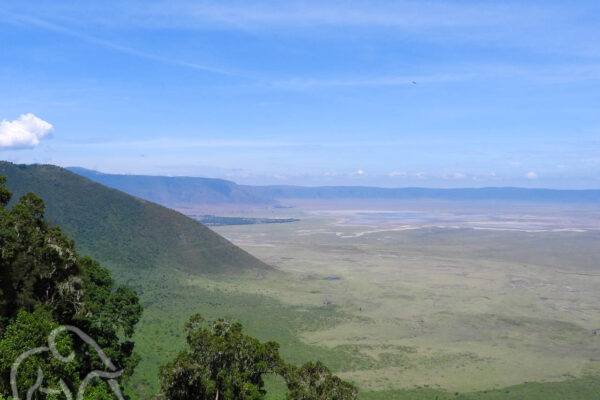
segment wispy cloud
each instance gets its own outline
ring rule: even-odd
[[[464,173],[460,173],[456,172],[458,173],[449,173],[442,174],[442,178],[445,179],[464,179],[467,177]]]
[[[180,23],[216,22],[239,27],[244,27],[269,24],[287,26],[293,25],[386,26],[406,28],[422,28],[464,26],[502,25],[510,21],[524,20],[523,14],[529,14],[533,8],[526,5],[510,6],[495,4],[456,4],[428,1],[334,1],[264,1],[248,3],[244,1],[224,2],[200,2],[157,2],[143,10],[148,17],[155,16],[175,18]],[[522,13],[511,13],[516,9]]]
[[[408,74],[395,76],[358,76],[332,79],[326,78],[295,78],[284,80],[264,81],[263,84],[276,88],[290,90],[304,90],[326,88],[347,88],[413,86],[428,84],[442,84],[494,79],[511,79],[539,85],[562,83],[580,83],[600,81],[600,63],[543,65],[545,66],[521,64],[498,64],[480,63],[471,64],[445,65],[445,73],[433,71],[427,75],[422,73],[413,75]]]
[[[91,0],[84,2],[57,0],[47,4],[23,1],[11,6],[29,12],[36,12],[67,20],[76,21],[71,15],[85,16],[86,22],[105,25],[121,25],[166,28],[206,29],[215,25],[226,26],[237,29],[284,27],[302,27],[320,25],[347,26],[388,27],[412,29],[494,26],[502,27],[508,24],[528,24],[537,23],[528,17],[532,14],[538,15],[539,19],[547,18],[555,14],[552,7],[534,5],[517,1],[509,2],[456,1],[356,0],[291,0],[287,1],[267,0],[248,1],[240,0],[221,1],[199,0],[125,0],[113,2],[108,6],[104,0]]]
[[[544,52],[554,52],[558,51],[583,54],[600,54],[600,47],[595,39],[599,31],[595,24],[590,24],[586,15],[592,15],[600,10],[586,3],[575,9],[562,6],[558,3],[546,4],[519,1],[497,2],[473,1],[417,1],[357,0],[335,1],[326,0],[310,1],[288,1],[263,0],[254,2],[240,1],[224,1],[218,2],[200,1],[154,2],[149,5],[145,1],[142,7],[130,7],[144,24],[157,27],[187,29],[239,29],[257,32],[274,29],[299,30],[308,35],[311,27],[333,27],[369,29],[388,28],[420,40],[442,42],[486,42],[494,46],[532,48]]]
[[[416,76],[414,75],[394,76],[380,77],[353,77],[333,79],[297,78],[267,82],[267,84],[277,88],[292,89],[302,89],[336,87],[366,87],[389,86],[412,86],[421,83],[437,83],[459,81],[475,78],[475,74],[469,73],[457,74],[437,74]]]
[[[561,2],[483,1],[448,1],[330,0],[292,0],[288,1],[260,0],[250,2],[239,0],[227,1],[187,0],[125,0],[112,3],[108,8],[105,1],[93,0],[76,3],[58,0],[47,5],[23,6],[12,6],[39,15],[49,14],[53,18],[97,26],[142,27],[146,29],[191,30],[243,30],[261,33],[277,29],[309,35],[323,35],[322,31],[307,28],[393,29],[403,36],[408,35],[413,39],[443,43],[485,42],[492,46],[530,48],[546,53],[563,52],[600,55],[600,46],[596,39],[600,29],[589,16],[597,14],[599,7],[592,2],[580,2],[575,8]]]
[[[26,15],[22,15],[0,10],[0,15],[5,15],[5,21],[15,24],[22,24],[29,25],[56,32],[83,40],[93,44],[105,47],[119,52],[154,61],[171,65],[224,75],[234,75],[241,74],[241,72],[179,60],[173,59],[142,51],[116,43],[91,35],[42,19]]]
[[[419,34],[420,38],[430,35],[430,28],[449,29],[461,36],[464,29],[498,26],[499,30],[534,24],[530,17],[535,14],[537,20],[555,19],[561,13],[551,7],[541,9],[534,6],[513,3],[502,5],[492,4],[421,2],[385,2],[367,3],[358,1],[336,2],[279,2],[261,1],[250,5],[245,2],[210,3],[206,2],[155,2],[148,3],[128,2],[108,8],[112,14],[96,16],[77,5],[56,7],[72,18],[57,16],[47,12],[51,17],[39,17],[34,13],[18,13],[0,9],[0,19],[11,24],[32,26],[66,35],[122,53],[160,63],[217,74],[247,78],[255,84],[278,89],[293,90],[362,87],[381,87],[408,86],[412,84],[431,84],[470,81],[498,77],[520,79],[543,84],[600,81],[600,65],[596,61],[539,65],[472,63],[444,65],[444,70],[433,69],[428,73],[402,73],[398,75],[317,77],[299,77],[279,78],[264,76],[256,72],[180,60],[141,50],[86,33],[84,27],[75,28],[78,14],[86,14],[82,21],[99,24],[120,23],[134,26],[139,25],[161,29],[177,28],[206,29],[213,23],[240,28],[248,25],[265,26],[280,26],[334,25],[371,27],[386,26],[407,29],[427,28]],[[511,31],[502,31],[504,45],[510,44]],[[520,34],[520,41],[531,40],[530,35]],[[587,46],[588,56],[596,53]],[[544,42],[548,37],[535,34]],[[455,38],[444,36],[451,43]],[[469,38],[482,36],[469,34]],[[57,18],[64,23],[56,23]],[[557,46],[562,42],[554,41]]]

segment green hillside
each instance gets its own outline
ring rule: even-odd
[[[89,255],[118,270],[125,270],[166,266],[193,273],[237,273],[243,271],[267,271],[270,267],[232,244],[201,224],[179,213],[153,203],[139,199],[97,183],[59,167],[48,165],[18,165],[0,161],[0,175],[7,176],[7,187],[14,192],[14,200],[32,190],[46,201],[47,208],[46,217],[51,223],[61,226],[67,234],[76,240],[80,253]]]

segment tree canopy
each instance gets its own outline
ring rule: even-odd
[[[96,341],[119,370],[123,369],[125,378],[132,374],[138,358],[133,352],[134,347],[131,338],[142,311],[137,294],[125,286],[116,287],[108,271],[91,259],[77,255],[73,241],[64,235],[58,227],[51,226],[44,219],[44,201],[32,193],[25,194],[11,209],[6,208],[12,193],[4,186],[6,179],[0,175],[0,393],[11,393],[9,378],[11,365],[20,354],[33,348],[47,345],[48,334],[59,325],[72,325],[80,329]],[[106,366],[89,345],[66,334],[61,334],[57,341],[57,346],[63,346],[67,354],[72,350],[77,357],[70,363],[60,363],[47,355],[33,357],[20,367],[18,384],[20,391],[27,390],[35,380],[38,367],[42,368],[49,383],[56,383],[59,378],[77,386],[91,370],[106,370]],[[114,398],[98,380],[86,392],[86,398],[103,399]],[[52,398],[38,392],[35,398]]]
[[[284,374],[288,388],[287,400],[351,400],[357,398],[357,389],[351,384],[332,374],[330,370],[320,361],[313,362],[311,361],[306,363],[299,368],[289,366]]]
[[[186,325],[188,348],[180,353],[173,361],[161,367],[160,375],[163,394],[167,400],[260,400],[266,396],[263,379],[266,374],[278,374],[284,378],[289,389],[287,400],[353,400],[357,398],[357,390],[353,385],[335,376],[320,362],[310,362],[299,368],[285,363],[280,356],[278,343],[272,342],[262,343],[258,340],[243,333],[243,326],[239,323],[220,319],[208,325],[203,317],[198,314],[192,316]]]
[[[277,343],[273,342],[262,343],[256,339],[243,334],[241,324],[220,319],[208,327],[203,326],[204,318],[197,314],[192,316],[186,325],[188,350],[180,353],[175,360],[161,368],[162,387],[167,398],[175,400],[202,399],[238,399],[243,400],[262,399],[265,395],[263,375],[276,372],[281,364]]]

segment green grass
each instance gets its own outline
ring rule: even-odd
[[[451,393],[425,388],[372,392],[364,392],[359,396],[359,400],[571,400],[600,399],[600,376],[591,376],[558,382],[529,382],[514,386],[493,390],[489,390],[472,393]]]
[[[228,217],[212,215],[201,215],[194,218],[207,226],[218,226],[241,225],[267,224],[278,223],[290,223],[300,221],[296,218],[267,218],[245,217]]]
[[[238,287],[238,282],[249,281],[259,285],[266,280],[250,277],[232,282],[230,279],[208,278],[174,270],[167,273],[162,269],[142,275],[133,272],[118,272],[115,279],[127,283],[139,292],[144,311],[135,336],[136,352],[143,357],[130,383],[129,394],[139,398],[148,398],[158,390],[158,366],[172,359],[185,345],[183,326],[191,314],[200,313],[210,321],[222,317],[242,322],[248,333],[264,341],[273,340],[281,344],[281,355],[289,362],[300,364],[309,360],[321,359],[333,366],[351,365],[358,359],[351,349],[334,349],[306,344],[299,337],[298,333],[329,329],[344,321],[351,321],[355,318],[332,305],[314,306],[290,306],[266,295],[246,293]]]
[[[259,285],[247,280],[242,288],[249,293],[261,293],[278,299],[289,306],[331,304],[352,317],[331,328],[298,332],[299,337],[306,343],[329,348],[341,356],[328,359],[329,365],[343,377],[357,383],[363,392],[400,391],[428,385],[431,390],[452,393],[475,393],[485,390],[514,386],[527,381],[563,381],[572,377],[583,377],[590,369],[597,377],[600,364],[600,338],[591,333],[600,325],[599,292],[600,277],[594,275],[593,265],[582,256],[572,257],[572,247],[592,258],[599,251],[593,243],[598,233],[561,232],[535,235],[517,232],[481,231],[475,236],[470,230],[428,229],[395,231],[380,227],[343,225],[331,220],[305,218],[294,226],[246,226],[214,228],[219,232],[234,239],[249,252],[289,273],[287,279],[269,278]],[[540,263],[528,263],[537,254],[544,254],[548,245],[554,246],[554,258],[540,257]],[[489,256],[480,255],[492,248],[502,249]],[[325,280],[329,276],[337,276],[339,280]]]

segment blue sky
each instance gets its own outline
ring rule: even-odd
[[[241,183],[270,184],[416,186],[445,187],[506,186],[600,189],[600,3],[596,1],[229,1],[23,1],[1,2],[0,8],[0,158],[16,162],[81,166],[107,172],[224,177]]]

